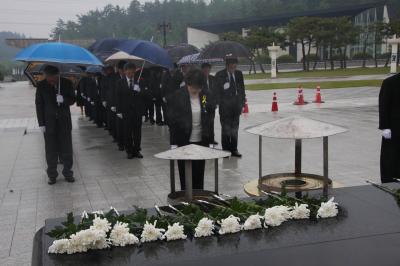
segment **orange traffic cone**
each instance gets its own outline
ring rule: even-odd
[[[245,103],[243,109],[243,113],[245,114],[249,113],[248,102],[247,101],[247,97],[245,97]]]
[[[276,93],[275,91],[273,94],[273,99],[271,111],[273,112],[277,112],[278,110],[278,105]]]
[[[321,93],[319,84],[316,89],[316,94],[314,103],[324,103],[324,101],[322,101]]]
[[[296,102],[294,102],[294,105],[304,105],[309,103],[305,101],[304,98],[303,91],[303,87],[301,86],[299,86],[298,92],[298,96]]]

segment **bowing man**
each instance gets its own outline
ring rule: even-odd
[[[211,114],[211,116],[212,122],[210,123],[211,131],[212,136],[214,145],[218,145],[218,144],[215,140],[214,128],[215,112],[218,102],[217,98],[219,94],[214,91],[215,85],[214,87],[215,78],[214,76],[210,74],[211,70],[211,64],[207,63],[203,63],[201,66],[202,71],[205,77],[205,83],[204,90],[209,94],[215,99],[215,108]]]
[[[399,103],[400,99],[400,73],[384,80],[379,95],[379,129],[382,130],[382,138],[380,162],[381,182],[383,183],[396,182],[399,177],[400,179],[400,107]]]
[[[122,117],[124,122],[125,142],[125,151],[126,149],[128,159],[139,158],[143,158],[143,156],[140,152],[141,148],[142,117],[144,113],[145,107],[143,97],[143,89],[137,83],[135,79],[136,65],[133,63],[127,63],[124,67],[125,78],[122,79],[117,82],[117,90],[120,95],[119,98],[122,99]]]
[[[167,99],[169,123],[171,138],[171,149],[191,144],[195,144],[208,147],[213,141],[210,124],[212,121],[212,113],[215,107],[215,103],[208,93],[203,90],[205,82],[205,78],[201,70],[197,69],[193,69],[188,71],[185,77],[185,85],[182,89],[175,92]],[[204,178],[205,160],[192,161],[192,167],[193,189],[204,189]],[[180,177],[181,189],[185,190],[185,168],[184,161],[178,161],[179,175]]]
[[[73,85],[71,81],[59,76],[59,69],[49,65],[44,68],[45,79],[39,82],[37,87],[35,100],[38,123],[41,130],[44,134],[45,146],[45,150],[47,165],[48,184],[52,185],[56,183],[56,179],[58,175],[57,169],[58,157],[60,157],[64,167],[62,172],[67,182],[75,182],[72,171],[73,161],[72,138],[71,133],[72,128],[70,107],[75,101]]]
[[[221,138],[223,150],[230,151],[232,156],[239,157],[243,156],[238,151],[237,147],[238,145],[238,134],[240,118],[245,101],[245,89],[243,76],[242,72],[237,69],[238,60],[235,58],[226,58],[226,68],[220,71],[216,74],[215,91],[218,91],[219,108],[222,131]]]

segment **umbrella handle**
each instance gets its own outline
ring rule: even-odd
[[[138,78],[138,84],[139,84],[143,71],[143,69],[145,65],[146,61],[144,59],[141,69],[141,71]],[[150,42],[153,42],[154,35],[153,37],[152,35]]]

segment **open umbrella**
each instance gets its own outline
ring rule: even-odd
[[[117,51],[116,48],[122,43],[128,40],[126,39],[105,38],[105,39],[98,40],[91,45],[88,49],[91,52],[103,61]]]
[[[171,58],[168,54],[167,51],[158,45],[152,42],[143,40],[128,40],[119,45],[117,49],[126,53],[130,55],[138,57],[144,60],[147,64],[149,63],[156,66],[160,66],[166,68],[173,68],[173,63]]]
[[[240,43],[231,41],[220,41],[213,43],[206,47],[201,53],[199,57],[199,59],[205,59],[222,58],[224,59],[228,57],[241,58],[250,59],[254,57],[247,47]]]
[[[170,56],[173,60],[173,62],[176,62],[183,57],[189,55],[195,54],[200,52],[198,48],[192,45],[183,43],[185,44],[170,45],[165,48]]]
[[[141,65],[145,60],[141,58],[127,53],[122,51],[118,51],[107,58],[105,59],[105,63],[109,64],[114,65],[121,61],[122,60],[129,62],[131,62],[139,65],[139,64]]]
[[[192,64],[215,63],[223,62],[223,60],[222,58],[208,59],[199,59],[200,52],[195,54],[193,54],[182,57],[177,63],[179,65],[188,64]]]
[[[42,63],[34,62],[32,63],[28,63],[27,67],[25,68],[24,73],[28,78],[35,87],[36,85],[36,81],[40,79],[40,77],[43,73],[44,69],[46,65],[51,65],[51,63]],[[81,75],[84,71],[84,67],[80,67],[75,65],[59,65],[55,65],[59,68],[61,76],[77,76]]]

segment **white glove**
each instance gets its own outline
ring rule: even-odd
[[[156,101],[156,98],[152,98],[153,101]]]
[[[105,108],[107,105],[106,101],[103,101],[102,103]]]
[[[138,84],[135,84],[134,87],[134,91],[139,92],[140,92],[140,88]]]
[[[90,103],[90,97],[87,97],[87,99]]]
[[[57,103],[61,104],[62,103],[64,102],[64,99],[62,95],[58,94],[57,93],[56,99]]]
[[[186,84],[184,81],[180,83],[180,88],[184,87]]]
[[[42,133],[45,133],[46,131],[46,127],[44,126],[40,126],[39,128]]]
[[[115,108],[114,106],[110,108],[112,112],[116,112],[116,106]]]
[[[384,139],[391,139],[391,129],[385,129],[382,131],[382,135]]]
[[[121,119],[123,119],[123,117],[122,113],[118,113],[117,116],[118,117]]]
[[[92,100],[91,105],[93,105],[94,107],[95,104]]]
[[[84,99],[84,94],[82,93],[81,94],[81,95]]]
[[[171,150],[178,148],[178,146],[176,145],[171,145]]]
[[[224,87],[224,90],[226,90],[230,88],[230,84],[227,82],[226,82],[223,87]]]
[[[162,99],[165,104],[167,101],[165,97],[162,98]]]

